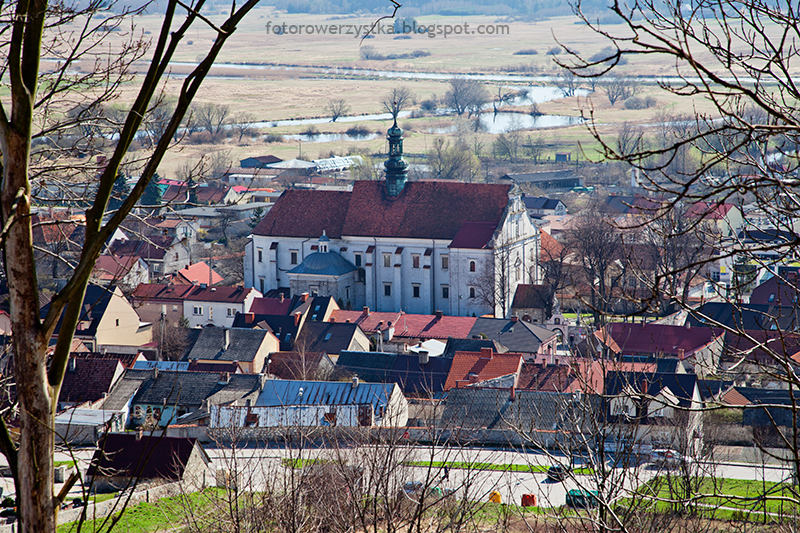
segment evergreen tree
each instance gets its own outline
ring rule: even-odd
[[[162,201],[162,193],[158,183],[161,178],[156,172],[152,178],[148,183],[144,191],[140,200],[140,205],[153,206],[160,206]]]
[[[108,208],[111,210],[118,210],[127,198],[130,193],[130,189],[127,183],[127,177],[121,173],[119,173],[112,187],[111,197],[108,203]]]

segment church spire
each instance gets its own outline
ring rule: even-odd
[[[388,130],[387,139],[389,143],[389,159],[384,163],[386,178],[386,188],[389,196],[398,196],[402,191],[405,185],[407,179],[408,165],[402,158],[403,150],[402,146],[403,142],[402,138],[403,130],[398,127],[395,115],[393,126]]]

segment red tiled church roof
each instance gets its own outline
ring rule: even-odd
[[[457,182],[433,181],[408,182],[399,196],[390,198],[385,192],[385,181],[360,180],[355,182],[352,192],[289,190],[284,192],[253,233],[257,235],[295,237],[319,237],[324,229],[330,238],[339,238],[343,235],[388,237],[453,239],[465,222],[500,222],[507,204],[511,184],[469,184]]]

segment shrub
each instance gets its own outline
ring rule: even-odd
[[[437,108],[437,104],[435,100],[433,99],[426,99],[420,103],[420,106],[422,110],[430,112],[434,112]]]
[[[370,130],[366,126],[360,125],[356,125],[351,127],[346,130],[346,134],[352,136],[366,136],[370,134]]]
[[[424,116],[424,112],[421,110],[412,110],[411,115],[410,113],[410,118],[420,118]]]
[[[308,125],[301,133],[301,135],[309,136],[313,137],[319,135],[319,132],[315,125]]]
[[[370,45],[366,45],[361,47],[359,53],[360,59],[365,60],[384,60],[385,56],[379,53],[375,47]]]
[[[283,140],[283,137],[279,135],[273,134],[266,134],[263,139],[265,143],[270,143],[279,142]]]
[[[638,97],[634,96],[625,100],[624,105],[625,109],[633,110],[637,110],[646,108],[645,101]]]
[[[656,105],[656,101],[655,97],[649,95],[644,98],[646,108],[647,107],[648,108],[652,107]]]
[[[513,55],[538,55],[538,54],[537,50],[533,49],[524,49],[516,52],[515,51]]]
[[[559,55],[561,52],[561,48],[557,46],[555,47],[551,47],[546,53],[546,55]]]

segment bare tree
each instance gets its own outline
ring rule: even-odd
[[[331,122],[335,122],[340,118],[350,112],[350,106],[344,99],[338,98],[340,99],[329,99],[325,107],[325,112],[331,116]]]
[[[231,128],[234,133],[238,134],[238,140],[240,143],[245,135],[251,135],[253,132],[253,126],[257,121],[254,114],[246,111],[240,111],[231,116]]]
[[[193,118],[201,128],[213,136],[219,135],[223,130],[227,122],[230,112],[230,107],[226,105],[222,105],[210,102],[206,102],[196,106],[193,114]]]
[[[114,184],[131,145],[154,100],[155,93],[179,44],[193,24],[208,21],[199,15],[200,5],[178,16],[178,2],[168,2],[160,31],[148,53],[150,66],[142,81],[135,101],[116,137],[116,144],[100,169],[74,163],[54,164],[47,161],[64,147],[52,142],[47,150],[32,151],[32,139],[57,137],[69,120],[61,122],[55,112],[70,94],[77,100],[102,102],[114,99],[121,84],[129,81],[128,65],[143,55],[147,44],[132,38],[120,49],[109,48],[104,41],[114,28],[123,28],[137,11],[120,7],[112,13],[106,3],[58,5],[39,0],[0,5],[0,17],[5,23],[0,33],[1,73],[10,88],[0,112],[0,144],[3,180],[0,189],[0,209],[4,231],[2,244],[9,283],[15,358],[14,364],[19,407],[20,432],[18,441],[12,440],[4,420],[0,424],[0,449],[8,460],[15,483],[21,531],[38,532],[55,531],[57,509],[67,492],[53,493],[54,414],[75,330],[83,308],[82,302],[95,263],[106,242],[136,204],[159,165],[202,82],[226,40],[257,2],[252,0],[232,10],[223,22],[213,26],[214,40],[182,85],[175,110],[166,130],[153,149],[128,197],[110,218],[104,217]],[[85,235],[81,255],[64,287],[54,296],[46,316],[40,319],[37,281],[31,229],[31,180],[59,173],[66,168],[65,178],[87,171],[99,178],[86,215]],[[41,57],[59,57],[57,68],[40,70]],[[45,353],[58,323],[61,329],[51,358]],[[80,20],[69,40],[64,37],[63,26]],[[75,72],[78,61],[86,61],[97,68]]]
[[[599,82],[599,86],[604,90],[608,99],[612,106],[618,101],[623,101],[635,95],[638,90],[638,85],[633,79],[618,77],[617,78],[603,79]]]
[[[564,97],[573,97],[575,95],[580,83],[580,79],[577,75],[570,71],[565,69],[557,76],[556,81],[557,86]]]
[[[449,88],[444,97],[443,101],[445,105],[453,109],[458,115],[462,115],[466,112],[469,117],[479,114],[484,105],[489,102],[489,96],[483,84],[475,80],[456,77],[449,80]]]
[[[415,98],[413,91],[409,88],[405,86],[391,88],[393,89],[385,96],[381,102],[384,109],[388,112],[392,114],[392,118],[396,120],[400,112],[411,105]]]
[[[470,182],[474,180],[480,171],[480,162],[476,156],[472,154],[469,148],[459,143],[452,144],[440,136],[434,141],[433,146],[428,155],[427,161],[433,175],[439,179],[456,179]]]

